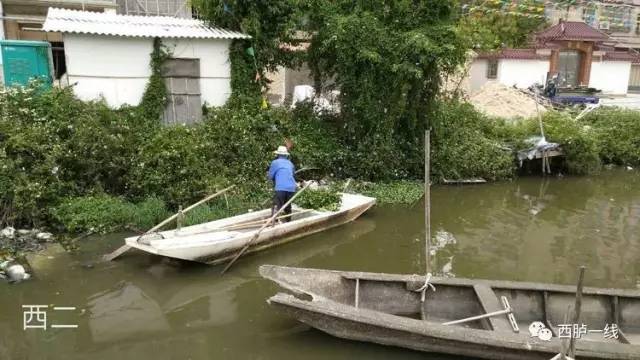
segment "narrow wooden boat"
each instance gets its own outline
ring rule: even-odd
[[[168,257],[211,264],[217,264],[229,260],[242,248],[247,244],[259,229],[265,220],[271,216],[271,209],[265,209],[215,221],[147,235],[130,237],[125,239],[126,244],[146,252]],[[246,253],[251,253],[268,248],[353,221],[375,204],[375,199],[362,195],[343,193],[340,208],[336,211],[305,210],[294,205],[290,221],[277,224],[267,228],[253,241]]]
[[[421,289],[425,282],[425,276],[321,270],[264,265],[259,269],[262,276],[275,282],[291,293],[279,293],[269,299],[268,303],[305,324],[341,338],[402,347],[421,351],[442,353],[488,359],[522,360],[537,359],[550,359],[560,352],[563,343],[568,343],[565,318],[575,301],[575,287],[535,283],[463,279],[459,278],[431,278],[436,291],[428,289],[423,303]],[[591,288],[584,288],[582,301],[581,322],[586,325],[587,332],[576,340],[576,359],[640,359],[640,291]],[[513,317],[513,324],[507,314],[448,326],[443,323],[503,310],[505,299]],[[541,322],[554,336],[548,341],[531,335],[529,329],[533,322]],[[617,327],[617,339],[612,336]],[[608,333],[603,331],[609,323]]]

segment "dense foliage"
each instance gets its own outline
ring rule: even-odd
[[[465,51],[462,41],[455,29],[453,3],[449,1],[420,2],[405,0],[392,2],[381,0],[368,2],[344,0],[345,1],[307,1],[309,19],[306,28],[313,35],[308,54],[309,65],[318,82],[340,90],[339,99],[341,110],[339,120],[343,126],[343,136],[363,166],[357,170],[370,169],[369,178],[401,178],[421,173],[419,163],[413,157],[413,150],[422,146],[423,133],[434,113],[434,103],[439,90],[442,74],[451,72],[464,61]]]
[[[365,195],[376,198],[376,204],[399,204],[408,205],[413,204],[419,200],[424,195],[424,182],[415,180],[401,180],[399,181],[373,183],[369,182],[358,182],[353,185],[354,190]]]
[[[539,0],[525,0],[515,1],[505,0],[501,1],[463,0],[460,17],[458,23],[458,28],[461,34],[468,42],[468,47],[480,50],[492,50],[507,47],[515,48],[520,47],[526,47],[532,34],[543,29],[547,24],[544,14],[545,4]]]
[[[104,195],[99,195],[68,199],[54,209],[51,214],[69,232],[89,232],[104,233],[125,230],[149,229],[168,216],[168,212],[163,201],[156,198],[149,198],[135,205],[121,198]]]
[[[257,105],[257,100],[263,89],[267,85],[266,72],[275,70],[279,66],[295,67],[300,64],[301,58],[300,54],[288,50],[281,44],[294,44],[298,41],[295,31],[300,20],[298,0],[192,0],[191,4],[197,11],[200,17],[209,21],[216,26],[241,32],[250,35],[252,39],[235,41],[231,46],[230,55],[232,70],[232,102]]]
[[[162,208],[174,211],[232,183],[239,187],[225,201],[218,199],[192,215],[191,222],[264,207],[270,200],[271,185],[266,177],[266,170],[273,156],[271,152],[287,138],[293,140],[292,159],[298,169],[313,169],[313,178],[357,179],[353,189],[398,202],[412,202],[422,191],[415,183],[396,180],[422,180],[423,148],[418,145],[402,152],[390,145],[388,153],[364,154],[353,148],[352,142],[342,136],[339,118],[314,114],[310,105],[298,106],[295,110],[222,107],[208,110],[206,118],[202,123],[191,126],[162,127],[151,125],[133,108],[111,110],[103,102],[83,102],[74,97],[70,89],[42,91],[35,88],[16,88],[0,91],[0,220],[2,224],[43,226],[57,222],[69,230],[110,229],[120,221],[143,228],[159,215],[132,216],[138,211],[124,210],[121,220],[108,220],[113,208],[130,209],[129,204],[156,198],[156,210],[149,213],[162,214]],[[521,150],[523,140],[540,132],[535,119],[512,123],[487,118],[465,103],[448,102],[438,104],[432,120],[432,181],[470,177],[501,179],[513,176],[516,170],[513,152],[504,150],[506,144]],[[602,109],[577,122],[566,115],[550,111],[544,117],[547,140],[561,143],[567,154],[566,171],[573,173],[591,173],[598,170],[601,161],[629,165],[640,165],[640,113],[632,111]],[[371,180],[382,183],[391,180],[392,185],[355,185]],[[383,158],[397,157],[402,164],[376,160],[377,155]],[[102,227],[96,221],[104,217],[105,221]]]
[[[153,43],[153,50],[150,56],[150,67],[151,73],[140,103],[137,109],[141,112],[141,118],[148,121],[150,125],[155,125],[159,123],[167,103],[167,92],[165,80],[162,76],[162,67],[166,60],[170,57],[170,53],[163,44],[160,38],[154,38]]]
[[[591,127],[598,141],[599,153],[600,157],[604,162],[622,165],[640,165],[640,119],[637,111],[620,109],[600,109],[590,114],[581,121]]]
[[[477,177],[482,177],[488,180],[495,180],[508,178],[513,176],[515,171],[513,152],[504,149],[494,135],[495,120],[488,118],[474,109],[470,104],[453,101],[451,102],[441,103],[434,119],[432,139],[432,177],[438,180],[449,179],[461,179]]]

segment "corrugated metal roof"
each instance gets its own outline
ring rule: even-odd
[[[158,16],[136,16],[73,10],[56,8],[49,8],[46,20],[43,26],[43,30],[49,32],[75,33],[135,37],[188,38],[229,39],[245,39],[251,37],[243,33],[207,26],[200,20]]]

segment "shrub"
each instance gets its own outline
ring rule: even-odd
[[[565,165],[568,172],[574,174],[592,174],[599,171],[601,164],[599,156],[599,146],[594,132],[579,122],[573,120],[569,114],[550,110],[543,115],[543,125],[546,141],[555,142],[561,145],[565,155]],[[510,143],[516,150],[526,149],[530,144],[525,144],[524,140],[532,136],[540,135],[539,123],[537,117],[512,123],[497,120],[494,133],[506,143]]]
[[[104,195],[99,195],[67,199],[60,205],[53,210],[53,217],[69,232],[82,232],[89,231],[103,233],[126,230],[132,227],[145,230],[152,227],[167,217],[168,213],[163,202],[155,198],[150,198],[137,205],[128,202],[121,198]]]
[[[368,196],[375,197],[378,204],[412,204],[419,200],[424,194],[424,183],[417,181],[393,181],[395,182],[379,183],[368,183],[358,182],[352,187],[357,191]]]
[[[621,165],[640,165],[640,112],[633,110],[628,110],[616,108],[601,108],[586,116],[581,122],[592,127],[598,142],[600,150],[600,156],[603,161],[607,163],[613,163]]]
[[[494,129],[495,122],[476,110],[469,104],[454,101],[450,102],[442,102],[433,123],[434,125],[431,137],[431,159],[432,179],[439,181],[446,179],[460,179],[476,177],[482,177],[488,180],[496,180],[509,178],[513,176],[515,171],[515,165],[513,153],[503,149]]]

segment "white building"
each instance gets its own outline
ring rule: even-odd
[[[66,78],[79,98],[86,100],[104,99],[111,107],[139,104],[151,74],[150,61],[154,38],[160,38],[169,51],[171,56],[163,70],[170,96],[165,117],[167,123],[190,122],[199,119],[203,103],[215,106],[223,105],[231,94],[230,81],[229,45],[233,39],[245,39],[250,37],[241,33],[207,26],[198,20],[168,17],[146,16],[134,16],[50,8],[43,29],[48,32],[62,32],[66,65]]]
[[[640,63],[640,56],[627,50],[617,50],[611,45],[609,36],[582,22],[562,22],[537,34],[535,41],[530,48],[520,49],[503,49],[497,52],[480,54],[473,61],[469,71],[470,89],[472,93],[490,81],[496,81],[510,87],[526,88],[536,83],[544,84],[549,74],[558,74],[561,86],[571,87],[586,86],[601,90],[603,94],[616,95],[624,95],[628,92],[632,64]]]

